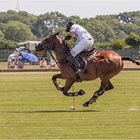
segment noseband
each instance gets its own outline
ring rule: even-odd
[[[47,42],[47,40],[43,40],[45,41],[46,41],[46,42],[43,43],[44,47],[44,49],[48,51],[49,50],[54,50],[55,48],[55,37],[53,35],[49,42],[51,43],[47,43]]]
[[[42,41],[41,43],[40,43],[36,46],[36,51],[42,51],[42,50],[46,50],[46,51],[53,51],[55,49],[55,37],[54,36],[51,37],[50,40],[48,40],[48,38]],[[48,41],[50,41],[48,42]],[[51,42],[49,43],[49,42]]]

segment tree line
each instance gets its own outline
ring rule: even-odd
[[[132,12],[127,12],[121,13],[117,15],[99,15],[94,18],[81,18],[78,16],[72,16],[68,17],[58,12],[51,12],[43,14],[38,16],[22,11],[17,12],[12,10],[10,10],[6,12],[0,12],[0,49],[7,48],[13,48],[17,47],[17,43],[19,42],[23,42],[29,40],[41,40],[51,33],[59,31],[62,38],[66,35],[65,28],[67,23],[72,20],[81,25],[85,27],[91,34],[94,38],[96,46],[101,47],[111,47],[114,49],[119,49],[131,47],[139,47],[140,45],[140,11]]]

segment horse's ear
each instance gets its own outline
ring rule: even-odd
[[[59,32],[55,33],[52,35],[56,36],[59,35]]]

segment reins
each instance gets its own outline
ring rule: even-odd
[[[59,62],[57,61],[50,50],[48,48],[47,52],[48,51],[52,58],[55,62],[60,69],[60,67]]]
[[[58,62],[54,56],[53,56],[52,52],[48,49],[47,50],[51,56],[52,58],[60,69],[60,64],[64,64],[68,62],[67,61],[63,59]],[[67,45],[67,43],[66,45],[64,41],[63,44],[64,42],[63,50],[66,54],[67,53],[71,50],[70,49]],[[55,46],[55,41],[53,39],[52,43],[53,41],[53,45],[52,45],[54,50]]]
[[[48,45],[52,47],[50,48],[47,46],[45,44],[43,48],[47,51],[48,51],[50,55],[55,62],[58,67],[60,68],[60,64],[64,64],[68,62],[67,61],[63,59],[58,62],[57,60],[53,55],[51,50],[53,50],[54,51],[56,43],[55,45],[55,38],[53,37],[51,42],[52,43]],[[63,50],[66,54],[67,53],[71,50],[70,49],[67,45],[67,43],[66,45],[64,41],[63,44],[64,42]]]

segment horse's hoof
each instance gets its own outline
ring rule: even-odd
[[[89,102],[87,102],[83,104],[84,107],[88,107],[89,106]]]
[[[64,87],[63,87],[59,89],[61,90],[59,91],[62,91],[63,93]]]
[[[78,93],[74,92],[69,92],[69,94],[68,92],[69,96],[78,96]]]
[[[94,98],[93,97],[93,102],[96,102],[97,98],[98,97]]]
[[[94,103],[92,102],[96,102],[97,98],[93,98],[91,102],[89,103],[92,104]]]
[[[85,94],[85,90],[84,92],[81,88],[78,93],[78,95],[82,96],[83,95]]]
[[[63,92],[63,95],[68,96],[70,96],[67,92]]]

